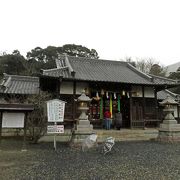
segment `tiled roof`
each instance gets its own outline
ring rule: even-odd
[[[1,84],[0,85],[0,93],[15,94],[37,94],[39,91],[39,78],[37,77],[24,76],[12,75],[4,74],[4,78]]]
[[[61,75],[66,79],[73,79],[87,81],[116,82],[120,83],[141,84],[145,84],[150,85],[155,84],[150,80],[153,79],[149,76],[139,71],[135,68],[126,62],[95,59],[83,58],[68,56],[61,56],[57,61],[56,59],[57,68],[53,70],[53,69],[48,71],[46,70],[43,71],[43,75],[49,76],[53,76],[57,77]],[[67,68],[62,68],[64,67],[69,67]]]
[[[54,77],[58,77],[62,76],[63,77],[68,77],[69,75],[68,67],[62,67],[58,68],[52,69],[43,70],[43,75],[48,76]]]
[[[155,82],[157,84],[177,84],[178,82],[179,81],[168,78],[154,75],[150,74],[148,75],[151,76],[153,78],[153,82]]]
[[[157,98],[158,100],[162,100],[166,98],[168,95],[168,93],[164,90],[157,92]]]
[[[178,81],[164,77],[153,75],[151,74],[147,74],[153,78],[153,82],[156,84],[160,84],[158,85],[164,84],[168,86],[169,84],[169,86],[174,85],[178,85]],[[166,98],[168,97],[166,96],[170,96],[174,99],[177,99],[178,95],[179,97],[180,95],[174,93],[166,89],[158,92],[157,93],[157,99],[162,100]]]
[[[180,97],[180,95],[178,94],[176,94],[166,89],[167,90],[164,90],[157,92],[157,99],[159,100],[163,100],[167,98],[167,96],[169,96],[175,100],[179,99],[177,98]]]

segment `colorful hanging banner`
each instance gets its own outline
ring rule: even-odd
[[[100,104],[100,119],[103,119],[103,97],[101,97]]]
[[[118,95],[118,112],[120,112],[120,95]]]
[[[111,119],[112,117],[112,94],[110,94],[110,107]]]

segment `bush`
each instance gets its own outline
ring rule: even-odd
[[[51,99],[51,95],[45,92],[41,92],[37,95],[33,95],[28,98],[28,103],[34,104],[35,108],[36,109],[32,112],[28,114],[27,123],[27,129],[29,132],[29,140],[33,143],[37,143],[40,138],[46,133],[47,121],[47,116],[45,112],[45,108],[46,102],[47,100]]]
[[[45,134],[47,125],[47,119],[42,110],[41,109],[37,109],[32,112],[30,114],[29,112],[27,124],[27,128],[29,132],[29,140],[33,143],[37,143],[40,138]]]

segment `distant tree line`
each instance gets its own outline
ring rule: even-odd
[[[138,59],[135,61],[133,61],[131,57],[127,57],[125,60],[138,69],[143,72],[147,74],[151,74],[164,77],[167,75],[167,68],[165,66],[161,65],[160,64],[159,62],[152,58],[148,58]]]
[[[49,46],[46,48],[37,47],[28,52],[27,53],[26,58],[20,54],[19,50],[15,50],[10,54],[3,53],[0,57],[0,75],[2,76],[3,73],[13,74],[20,75],[35,75],[39,74],[40,70],[43,69],[49,69],[54,68],[56,67],[55,60],[59,55],[63,55],[66,54],[70,56],[93,58],[94,58],[98,59],[99,57],[97,51],[94,49],[89,49],[86,47],[80,45],[70,44],[66,44],[61,47]]]
[[[133,62],[131,58],[126,58],[126,61],[130,63],[130,64],[134,66],[141,71],[147,74],[149,74],[165,77],[176,80],[180,81],[180,67],[178,68],[176,72],[171,72],[168,76],[167,73],[167,68],[161,65],[160,64],[160,63],[156,61],[152,58],[144,59],[140,59],[135,62],[134,60]],[[180,94],[180,86],[173,88],[170,89],[170,90],[175,93]]]
[[[10,54],[3,53],[0,57],[0,75],[1,77],[3,73],[21,75],[31,75],[35,76],[39,74],[41,69],[49,69],[54,68],[56,67],[55,60],[59,57],[57,56],[66,54],[70,56],[83,57],[85,57],[95,59],[99,58],[97,51],[94,49],[90,49],[84,46],[80,45],[71,44],[67,44],[60,47],[50,46],[49,46],[45,48],[37,47],[28,52],[27,53],[25,58],[18,50],[15,50]],[[152,58],[140,59],[135,60],[137,61],[133,61],[131,57],[127,57],[124,61],[128,62],[141,71],[147,74],[151,74],[165,77],[167,73],[167,69],[158,62]],[[177,72],[170,74],[169,78],[176,79],[180,79],[180,67]]]

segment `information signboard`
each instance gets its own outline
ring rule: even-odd
[[[54,99],[54,100],[47,101],[47,108],[48,122],[63,122],[64,120],[64,114],[65,106],[65,102],[58,99]]]

